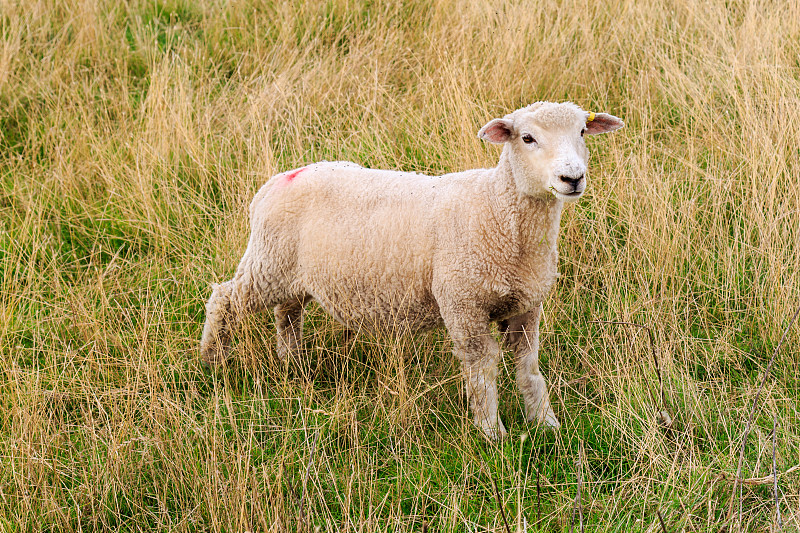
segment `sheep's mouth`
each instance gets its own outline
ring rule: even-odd
[[[564,200],[571,201],[576,200],[582,196],[584,192],[584,190],[577,191],[577,190],[567,193],[561,192],[554,188],[552,188],[552,191],[556,197]]]

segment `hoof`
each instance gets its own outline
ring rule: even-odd
[[[280,346],[277,346],[275,350],[275,354],[278,361],[282,362],[286,362],[289,356],[289,352],[287,349]]]
[[[200,360],[201,366],[205,369],[209,371],[214,371],[225,366],[225,362],[223,361],[220,362],[211,360],[201,357]]]
[[[497,419],[497,424],[495,425],[488,423],[476,424],[482,431],[487,438],[491,441],[496,442],[506,437],[507,435],[507,431],[503,424],[501,420]]]
[[[546,428],[554,429],[555,430],[560,428],[561,426],[560,422],[551,408],[547,408],[549,409],[544,413],[540,412],[535,415],[527,417],[529,422],[538,424]]]
[[[544,417],[546,418],[542,421],[542,425],[548,428],[554,429],[559,429],[561,425],[554,413],[551,411]]]
[[[296,345],[294,346],[288,346],[283,343],[278,343],[275,350],[276,355],[279,361],[284,362],[293,360],[296,357],[301,355],[302,348]]]
[[[208,357],[204,355],[201,355],[200,360],[202,367],[209,370],[213,370],[223,365],[225,362],[212,357]]]

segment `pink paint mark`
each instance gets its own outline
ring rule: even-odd
[[[301,168],[293,171],[284,175],[284,180],[287,184],[291,182],[294,178],[302,172],[307,169],[307,167],[303,167]]]

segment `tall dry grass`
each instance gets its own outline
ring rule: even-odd
[[[401,2],[113,1],[1,1],[0,9],[0,531],[179,530],[504,531],[503,513],[513,529],[564,531],[581,518],[588,531],[660,531],[659,512],[669,531],[719,531],[733,502],[729,531],[777,531],[773,486],[756,480],[772,472],[772,415],[778,418],[776,462],[781,473],[800,463],[798,326],[793,327],[772,371],[745,453],[743,492],[730,498],[746,417],[769,354],[800,299],[800,105],[800,6],[793,1],[515,2],[409,0]],[[348,159],[367,166],[440,173],[493,164],[499,153],[474,135],[487,120],[539,99],[568,101],[621,116],[628,126],[614,135],[593,139],[589,194],[565,212],[560,245],[562,278],[545,307],[541,358],[563,428],[554,435],[526,425],[512,379],[503,371],[502,414],[512,436],[498,446],[484,442],[469,422],[457,369],[443,331],[416,338],[343,340],[340,328],[318,310],[311,313],[304,358],[284,367],[274,361],[271,317],[254,317],[235,341],[238,365],[221,374],[207,374],[198,366],[197,345],[210,283],[229,278],[246,244],[248,199],[271,174],[318,159]],[[800,483],[792,470],[778,479],[783,531],[797,530]],[[660,389],[646,331],[597,321],[628,321],[652,327],[671,427],[659,427]],[[574,508],[578,478],[581,482],[581,513]]]

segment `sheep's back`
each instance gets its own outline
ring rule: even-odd
[[[380,330],[409,327],[416,330],[434,326],[439,323],[438,308],[431,294],[432,263],[436,241],[436,196],[447,180],[418,174],[366,169],[350,163],[322,163],[277,175],[265,187],[253,207],[253,231],[262,233],[275,253],[291,257],[292,278],[297,287],[310,294],[340,321],[352,326]]]

